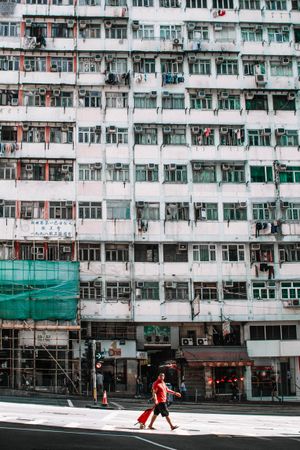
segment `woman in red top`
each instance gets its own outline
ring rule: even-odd
[[[167,393],[170,393],[178,397],[181,397],[181,394],[174,391],[168,389],[164,381],[165,377],[165,373],[159,373],[157,380],[153,384],[152,389],[153,397],[155,404],[154,413],[148,428],[152,430],[154,429],[153,425],[159,414],[165,417],[171,428],[171,430],[175,430],[178,426],[172,424],[167,406]]]

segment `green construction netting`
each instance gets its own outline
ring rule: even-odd
[[[40,320],[75,320],[77,315],[77,300],[79,293],[79,262],[51,261],[34,261],[28,260],[16,261],[6,260],[0,262],[0,319],[23,320],[27,319]]]

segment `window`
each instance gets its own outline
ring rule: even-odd
[[[189,30],[188,28],[188,39],[194,41],[196,41],[195,46],[196,47],[192,49],[198,49],[197,45],[199,41],[201,46],[201,41],[209,40],[209,35],[208,26],[204,25],[200,25],[194,24],[195,26],[193,30]]]
[[[300,245],[298,244],[279,244],[279,256],[280,262],[288,262],[286,263],[300,262]]]
[[[66,6],[73,5],[73,0],[52,0],[52,4],[58,6]]]
[[[251,26],[253,27],[248,26],[250,27],[241,27],[241,37],[243,41],[248,42],[262,42],[263,38],[263,33],[262,28],[258,26],[255,27]]]
[[[207,164],[194,162],[192,165],[193,169],[193,183],[212,183],[216,182],[216,167],[213,165],[209,165]]]
[[[159,283],[157,282],[137,282],[136,285],[136,289],[140,289],[140,295],[139,298],[142,300],[159,300]],[[135,291],[138,292],[139,292],[139,291]]]
[[[210,146],[214,145],[215,139],[214,140],[215,134],[215,130],[210,128],[205,128],[195,132],[192,128],[192,145],[209,146]]]
[[[166,145],[186,145],[186,128],[184,127],[179,127],[179,126],[175,128],[169,127],[163,127],[163,144]]]
[[[280,284],[281,294],[281,298],[284,299],[300,299],[300,282],[296,281],[292,281],[294,282],[281,282]]]
[[[160,204],[158,203],[138,202],[136,204],[136,211],[137,219],[140,220],[159,220],[160,218]]]
[[[15,218],[15,212],[16,210],[15,205],[15,201],[5,201],[7,200],[0,202],[0,218]]]
[[[252,244],[250,247],[250,260],[252,265],[252,263],[256,263],[258,262],[263,264],[268,263],[273,263],[274,261],[274,248],[273,244],[270,244],[262,243],[260,244]]]
[[[10,240],[9,242],[0,242],[0,260],[9,260],[14,259],[14,249],[13,244]],[[1,208],[0,206],[0,210],[1,212]]]
[[[21,166],[21,180],[37,180],[41,181],[45,180],[45,163],[32,163],[28,164],[22,163]]]
[[[20,27],[18,22],[0,22],[0,37],[18,37],[20,33]]]
[[[21,260],[45,260],[46,258],[45,250],[43,244],[33,243],[35,244],[29,243],[21,243],[20,251],[21,255],[20,254]]]
[[[273,281],[267,281],[269,282],[262,281],[252,282],[252,286],[253,298],[255,300],[262,300],[275,299],[275,282]]]
[[[222,9],[233,9],[234,4],[233,0],[213,0],[213,8]]]
[[[43,219],[45,210],[44,209],[44,202],[34,201],[36,202],[30,201],[22,201],[21,204],[21,218],[24,219]]]
[[[222,94],[220,94],[220,95],[218,98],[218,106],[220,110],[240,110],[241,106],[240,105],[240,96],[238,95],[230,95],[226,98],[222,98]]]
[[[155,263],[159,262],[159,249],[158,244],[135,244],[134,251],[135,258],[135,262],[146,262]]]
[[[244,140],[244,130],[242,129],[236,129],[224,127],[223,127],[221,128],[220,129],[220,145],[233,146],[239,146],[243,144]]]
[[[248,140],[249,146],[270,146],[271,144],[271,130],[270,132],[268,128],[264,130],[248,130]],[[264,131],[267,130],[269,131]]]
[[[99,23],[89,23],[85,25],[87,26],[83,29],[80,28],[80,22],[79,25],[79,37],[85,39],[97,39],[101,38],[101,24]]]
[[[160,0],[159,2],[159,6],[161,7],[170,8],[175,8],[180,6],[178,0]]]
[[[138,30],[133,30],[133,37],[134,39],[149,40],[153,40],[154,38],[154,25],[150,25],[140,24]]]
[[[78,105],[79,107],[92,108],[101,108],[101,92],[97,91],[87,91],[84,89],[79,89],[79,96]]]
[[[248,61],[243,61],[243,72],[245,76],[253,76],[258,74],[262,74],[263,76],[266,72],[265,65],[265,63],[260,61],[260,62],[252,60]]]
[[[288,220],[295,220],[299,221],[300,219],[300,203],[289,203],[289,204],[288,208],[285,209],[284,214],[284,218]]]
[[[235,43],[236,37],[236,31],[235,27],[231,24],[221,23],[223,24],[218,24],[221,26],[218,26],[214,27],[214,33],[215,41],[218,42],[230,42]]]
[[[286,0],[266,0],[266,8],[267,10],[271,10],[282,11],[287,10],[287,4]]]
[[[79,181],[100,181],[101,179],[101,174],[102,168],[101,163],[92,163],[88,164],[79,164]]]
[[[166,40],[181,39],[182,35],[182,29],[180,25],[161,25],[160,28],[160,39]]]
[[[115,301],[128,299],[129,300],[131,296],[131,290],[130,283],[128,282],[107,282],[106,285],[106,300],[113,300]]]
[[[250,340],[265,340],[265,327],[263,326],[250,326]]]
[[[12,162],[0,161],[0,180],[14,180],[16,176],[16,163]]]
[[[106,130],[106,143],[109,144],[127,144],[128,142],[128,129],[126,128],[107,127]]]
[[[97,6],[101,4],[101,0],[79,0],[79,5],[86,6]]]
[[[107,164],[107,181],[128,182],[129,180],[129,165],[127,164],[115,163],[117,164]]]
[[[281,43],[288,42],[289,42],[289,26],[285,26],[285,27],[269,28],[267,29],[268,33],[268,38],[269,42]],[[272,61],[271,63],[271,68],[272,66]]]
[[[101,300],[102,298],[102,285],[101,281],[95,280],[97,281],[80,281],[80,295],[81,299],[92,300]]]
[[[100,244],[90,243],[79,243],[79,260],[82,261],[101,261],[101,246]]]
[[[78,204],[79,214],[79,218],[84,219],[102,219],[102,206],[101,202],[79,202]]]
[[[128,107],[128,93],[116,92],[107,92],[105,93],[106,97],[106,107],[109,108],[114,108],[123,109]]]
[[[284,147],[298,146],[299,145],[298,132],[297,130],[285,130],[284,134],[277,135],[279,134],[277,132],[276,137],[276,145]]]
[[[136,7],[153,7],[153,0],[133,0],[133,6]]]
[[[202,282],[200,283],[194,283],[194,292],[195,298],[199,297],[199,300],[210,301],[214,301],[218,300],[217,282]]]
[[[84,73],[99,73],[101,70],[101,61],[99,61],[94,59],[96,58],[84,56],[86,57],[79,57],[79,72]]]
[[[238,221],[247,220],[247,208],[245,207],[241,207],[239,203],[225,203],[224,202],[223,207],[224,220],[231,220]]]
[[[221,63],[222,64],[217,64],[216,67],[217,75],[238,75],[238,61],[236,60],[226,60]]]
[[[247,99],[247,96],[246,99],[246,110],[261,110],[268,111],[268,99],[267,95],[253,95],[255,96],[251,99]]]
[[[198,202],[194,204],[195,214],[195,221],[202,221],[206,220],[209,221],[213,221],[218,220],[218,204],[216,203],[208,203]]]
[[[157,130],[156,128],[144,127],[140,126],[136,126],[134,127],[135,135],[135,144],[142,145],[157,145]]]
[[[297,338],[297,330],[296,325],[281,325],[281,339],[284,340],[296,340]]]
[[[198,245],[193,245],[193,261],[198,262],[207,262],[216,261],[216,246],[213,244],[196,244]]]
[[[68,27],[67,23],[52,23],[51,30],[51,37],[54,38],[73,38],[73,28],[69,27]]]
[[[188,262],[188,245],[179,243],[177,244],[164,244],[163,249],[163,261],[166,262]]]
[[[156,164],[149,164],[145,165],[136,165],[136,181],[139,182],[157,182],[158,180],[158,165]]]
[[[232,166],[222,165],[222,182],[227,183],[244,183],[245,181],[245,170],[244,165],[234,165]],[[226,166],[226,170],[224,170],[225,168]]]
[[[69,144],[73,143],[73,129],[68,127],[62,127],[60,128],[56,127],[52,127],[50,130],[50,143],[63,144]]]
[[[277,111],[277,110],[294,111],[296,110],[295,99],[293,99],[289,100],[289,97],[286,95],[273,95],[273,109]]]
[[[231,300],[229,299],[236,300],[245,300],[247,299],[247,295],[246,282],[223,282],[223,296],[224,300]]]
[[[153,109],[157,107],[157,98],[156,91],[154,94],[142,93],[134,93],[134,108],[143,109]]]
[[[30,143],[38,143],[45,142],[45,128],[43,127],[30,127],[28,131],[23,130],[23,142]]]
[[[187,166],[183,165],[180,165],[171,164],[167,165],[164,165],[164,182],[167,183],[187,183]]]
[[[72,181],[73,179],[73,166],[71,162],[71,164],[67,164],[55,163],[50,162],[49,165],[49,181]]]
[[[79,143],[90,144],[99,144],[101,139],[101,129],[100,125],[99,127],[95,126],[97,127],[79,127],[78,132],[78,139]]]
[[[281,76],[292,77],[293,75],[293,71],[292,62],[288,63],[290,64],[282,65],[280,61],[275,61],[277,62],[271,61],[270,62],[270,72],[271,76]]]
[[[253,10],[257,10],[261,9],[260,2],[260,0],[240,0],[240,9]]]
[[[192,75],[211,75],[211,61],[208,59],[199,59],[195,62],[189,62],[189,74]]]
[[[185,95],[183,94],[170,94],[168,93],[167,97],[163,95],[162,100],[162,108],[165,109],[184,109],[185,105]]]
[[[225,244],[227,245],[222,245],[222,260],[228,262],[240,262],[245,260],[245,248],[243,244]]]
[[[33,107],[44,107],[46,103],[46,95],[42,94],[40,94],[38,90],[31,90],[29,91],[23,91],[24,97],[24,106]]]
[[[254,220],[266,220],[266,221],[275,219],[275,207],[270,208],[270,205],[267,203],[253,203],[252,208],[253,221]]]
[[[24,67],[25,71],[44,72],[46,71],[46,58],[44,57],[31,57],[25,56],[24,59]]]
[[[73,72],[73,60],[72,58],[60,57],[51,57],[51,65],[52,71],[54,67],[55,68],[57,72],[69,72],[69,73]]]
[[[105,28],[105,38],[108,39],[117,39],[121,40],[123,39],[127,39],[127,25],[115,24],[117,25],[113,25],[109,28]]]
[[[184,301],[189,299],[189,295],[188,284],[187,282],[165,282],[165,300],[168,301],[173,301],[171,300],[178,301]]]
[[[189,219],[189,204],[187,203],[166,203],[166,220],[169,221],[177,221],[181,220],[188,221]]]
[[[142,58],[140,62],[133,62],[133,71],[134,73],[143,74],[154,74],[155,72],[155,59],[147,58]]]
[[[50,219],[72,219],[73,217],[73,212],[72,214],[73,207],[73,203],[71,202],[50,202]]]
[[[190,94],[190,105],[191,109],[207,110],[211,110],[212,108],[212,95],[210,94],[204,94],[203,97],[201,97],[197,94]]]
[[[186,0],[186,7],[189,8],[207,8],[207,0]]]
[[[107,219],[110,220],[129,220],[130,218],[130,201],[124,200],[116,201],[118,200],[108,200],[107,203]]]
[[[0,71],[18,71],[19,69],[19,56],[12,56],[4,55],[0,55]]]
[[[300,181],[300,167],[298,166],[293,166],[295,167],[289,166],[288,166],[284,172],[280,171],[279,174],[279,179],[280,183],[299,183]]]
[[[172,75],[177,75],[183,73],[183,62],[179,62],[174,59],[161,59],[161,71],[163,75],[163,84],[176,84],[179,82],[177,77],[173,77]]]
[[[128,244],[105,244],[105,248],[106,262],[128,262],[129,260],[129,248]]]
[[[57,107],[68,108],[73,107],[73,93],[71,92],[60,92],[60,95],[58,96],[51,96],[51,107]]]
[[[251,182],[258,182],[263,183],[272,182],[273,180],[273,168],[270,166],[250,166]]]

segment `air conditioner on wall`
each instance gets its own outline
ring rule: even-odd
[[[204,337],[199,337],[201,338],[197,338],[197,346],[209,345],[208,344],[208,338]]]
[[[184,346],[193,346],[193,338],[181,338],[181,345]]]
[[[276,136],[281,136],[285,135],[285,129],[283,128],[277,128],[275,131]]]

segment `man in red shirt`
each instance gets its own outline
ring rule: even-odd
[[[148,428],[152,430],[155,429],[153,425],[159,414],[166,418],[167,421],[171,428],[171,430],[175,430],[178,426],[172,424],[169,416],[169,412],[167,406],[167,393],[170,393],[178,397],[181,397],[181,394],[168,389],[164,381],[165,377],[165,373],[159,373],[157,380],[153,384],[152,389],[153,397],[155,404],[154,413],[151,420],[150,424]]]

